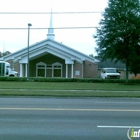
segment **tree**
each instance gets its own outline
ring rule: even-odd
[[[96,49],[97,53],[101,56],[103,60],[109,58],[112,60],[116,59],[116,61],[120,61],[126,64],[126,81],[128,81],[128,71],[132,64],[131,60],[134,60],[140,53],[139,54],[136,52],[140,50],[140,1],[138,0],[109,0],[108,5],[103,14],[103,17],[100,22],[100,28],[97,28],[97,34],[93,37],[97,39],[96,40],[98,46]]]
[[[135,60],[135,62],[136,62],[134,66],[132,65],[130,68],[130,72],[133,73],[134,73],[135,77],[136,77],[139,72],[140,74],[140,58],[139,61]]]
[[[0,57],[6,56],[7,55],[11,53],[8,51],[7,51],[3,53],[1,51],[0,53]]]
[[[134,73],[135,77],[136,77],[139,72],[140,74],[140,52],[138,56],[137,54],[137,58],[136,55],[132,60],[130,66],[130,72],[133,73]]]
[[[95,55],[91,54],[88,56],[94,58],[94,56]]]

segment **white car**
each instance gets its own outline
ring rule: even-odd
[[[101,73],[101,78],[104,79],[120,79],[120,74],[117,70],[116,68],[102,68]]]

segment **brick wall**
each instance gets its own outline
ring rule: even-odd
[[[97,63],[93,63],[89,61],[85,60],[87,61],[84,61],[83,67],[84,71],[84,77],[82,78],[97,78],[98,76],[98,64]]]
[[[81,64],[77,62],[75,62],[74,65],[74,78],[82,78],[82,64]],[[79,76],[78,74],[79,71]]]
[[[74,67],[74,77],[79,78],[97,78],[98,76],[98,64],[90,62],[86,60],[86,61],[83,62],[83,64],[81,64],[77,62],[75,62]],[[79,71],[81,73],[78,75],[76,75],[76,71]]]

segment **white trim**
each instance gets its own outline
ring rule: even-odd
[[[68,64],[66,64],[66,78],[68,78]]]
[[[53,54],[64,59],[68,58],[69,59],[75,59],[75,61],[77,61],[81,62],[83,60],[87,60],[93,63],[96,63],[97,62],[96,59],[94,59],[90,57],[89,56],[82,53],[69,47],[65,45],[50,39],[46,39],[46,40],[41,41],[38,43],[36,43],[30,46],[30,58],[31,58],[42,53],[41,49],[42,50],[43,48],[43,52],[45,51]],[[27,47],[23,49],[16,52],[3,57],[4,60],[6,61],[13,58],[19,61],[18,59],[20,58],[22,60],[20,60],[21,62],[25,55],[26,58],[27,56]]]
[[[25,67],[25,77],[27,77],[27,72],[28,64],[26,62]]]

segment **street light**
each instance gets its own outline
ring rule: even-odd
[[[27,80],[29,80],[29,43],[30,31],[30,26],[32,26],[32,24],[28,23],[28,59],[27,72]]]

